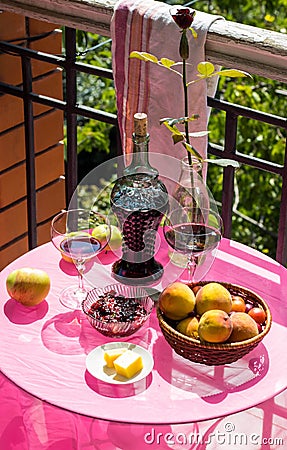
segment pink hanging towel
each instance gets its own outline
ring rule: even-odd
[[[180,29],[175,23],[170,14],[170,5],[152,0],[123,0],[116,4],[111,24],[113,67],[117,100],[118,117],[124,153],[130,153],[132,148],[133,116],[135,112],[146,112],[148,116],[148,129],[151,137],[150,146],[150,152],[163,153],[180,159],[187,155],[185,148],[179,144],[174,145],[171,138],[170,133],[164,125],[160,125],[160,119],[166,117],[178,118],[184,116],[184,103],[181,77],[166,69],[150,62],[144,62],[128,57],[132,51],[142,51],[150,53],[159,58],[165,57],[178,62],[182,61],[179,54]],[[192,26],[197,34],[197,39],[193,38],[192,33],[187,33],[190,47],[187,82],[196,79],[197,67],[199,62],[205,61],[205,46],[207,31],[211,24],[220,17],[197,11]],[[215,76],[210,84],[203,80],[189,86],[188,90],[189,102],[189,114],[199,114],[199,119],[190,123],[190,132],[195,132],[207,130],[209,111],[207,104],[207,95],[214,96],[217,84],[217,80]],[[207,136],[192,138],[192,143],[202,156],[206,157],[207,145]]]

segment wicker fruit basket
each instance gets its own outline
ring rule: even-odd
[[[218,282],[230,291],[231,295],[236,295],[241,296],[244,300],[254,304],[254,306],[259,305],[264,309],[266,315],[266,319],[263,330],[256,336],[245,341],[229,343],[214,344],[203,342],[194,338],[186,336],[179,332],[175,328],[176,322],[165,318],[158,306],[157,309],[157,315],[161,330],[166,340],[176,353],[191,361],[207,365],[222,365],[229,364],[236,361],[254,349],[262,340],[270,330],[272,320],[270,310],[265,301],[259,296],[253,292],[243,287],[223,282]],[[212,281],[205,281],[188,285],[192,288],[196,286],[202,286]]]

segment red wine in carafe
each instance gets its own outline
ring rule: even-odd
[[[111,206],[120,223],[123,237],[122,258],[113,265],[113,272],[116,278],[124,282],[139,279],[142,283],[155,281],[161,277],[163,273],[163,268],[161,264],[154,259],[156,234],[162,218],[164,214],[168,211],[168,195],[163,184],[157,179],[146,174],[137,174],[121,178],[122,185],[120,189],[112,191],[111,202]]]

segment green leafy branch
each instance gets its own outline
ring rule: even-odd
[[[215,160],[207,159],[203,159],[201,155],[193,148],[189,141],[189,137],[201,137],[207,135],[209,131],[204,131],[192,133],[187,133],[186,131],[188,128],[187,123],[198,119],[199,115],[195,114],[190,117],[181,117],[176,119],[172,118],[165,118],[160,120],[160,123],[165,125],[171,133],[174,145],[181,142],[189,153],[198,159],[203,162],[210,162],[224,167],[230,165],[234,167],[239,167],[239,163],[228,159],[219,159]],[[217,76],[224,77],[229,77],[233,78],[238,77],[246,77],[251,75],[246,72],[235,69],[231,69],[215,70],[215,66],[209,62],[200,62],[197,66],[197,78],[193,80],[184,82],[184,86],[185,92],[190,85],[203,80]],[[169,70],[184,79],[185,70],[180,71],[176,70],[178,66],[182,66],[189,65],[184,59],[183,62],[176,62],[168,58],[162,58],[158,59],[156,56],[146,52],[134,51],[130,53],[130,58],[135,58],[145,62],[150,62]],[[179,124],[185,125],[185,133],[180,131],[177,126]]]
[[[242,77],[251,76],[246,72],[235,69],[231,69],[215,70],[215,66],[210,62],[202,61],[197,66],[197,79],[187,82],[186,85],[188,86],[204,79],[205,79],[217,76],[226,77]],[[183,65],[183,62],[176,62],[168,58],[162,58],[158,59],[156,56],[146,52],[132,51],[130,54],[130,58],[135,58],[145,62],[151,62],[167,69],[175,73],[183,79],[183,74],[179,71],[174,69],[174,67],[181,66]],[[192,64],[187,63],[188,66]]]
[[[213,163],[223,167],[231,166],[235,168],[239,168],[239,162],[228,159],[215,159],[217,160],[203,158],[193,147],[190,143],[186,142],[185,137],[185,133],[179,130],[176,125],[179,124],[184,124],[193,120],[195,120],[200,116],[196,115],[191,116],[193,117],[182,117],[177,119],[169,118],[164,118],[160,120],[160,124],[164,124],[171,133],[172,138],[174,144],[181,142],[185,148],[189,153],[200,161],[208,163]],[[189,133],[189,137],[201,137],[206,135],[210,132],[206,131],[202,131],[198,132],[193,132]]]

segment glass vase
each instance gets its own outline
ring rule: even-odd
[[[175,207],[192,207],[197,206],[201,208],[208,209],[210,200],[210,195],[207,187],[202,177],[202,169],[203,167],[201,161],[196,158],[192,157],[191,160],[191,164],[190,164],[187,156],[181,160],[181,167],[180,176],[172,196],[175,203]]]
[[[203,179],[202,174],[203,165],[201,161],[194,157],[191,157],[191,165],[187,156],[180,161],[180,174],[179,179],[176,185],[170,201],[171,206],[171,210],[183,207],[197,207],[200,209],[207,210],[210,205],[210,197],[211,195]],[[179,253],[174,252],[174,250],[169,249],[168,254],[172,263],[179,267],[185,268],[187,264],[187,256]]]

